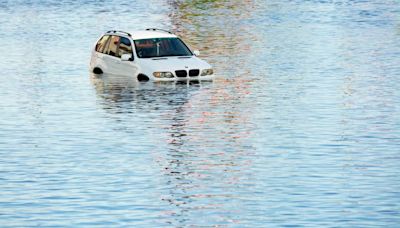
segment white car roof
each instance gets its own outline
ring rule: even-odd
[[[175,35],[167,32],[159,31],[133,31],[131,34],[133,40],[141,39],[156,38],[165,38],[178,37]]]
[[[125,35],[129,34],[132,39],[135,40],[145,39],[156,38],[173,38],[177,37],[177,36],[173,34],[166,31],[158,30],[139,30],[137,31],[132,31],[128,33],[127,32],[117,31],[110,31],[106,33],[109,34],[114,34]]]

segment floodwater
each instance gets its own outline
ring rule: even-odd
[[[400,4],[397,0],[318,1],[261,0],[221,1],[158,0],[119,1],[0,0],[0,75],[0,227],[60,226],[83,227],[382,227],[398,227],[400,223]],[[102,32],[112,29],[134,30],[155,27],[171,30],[180,35],[192,48],[201,50],[203,58],[213,65],[218,76],[213,82],[173,83],[137,83],[134,79],[114,75],[92,76],[87,69],[92,45]]]

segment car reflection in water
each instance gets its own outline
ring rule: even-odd
[[[111,116],[107,117],[119,122],[112,124],[121,126],[118,130],[131,134],[135,131],[142,131],[146,133],[145,140],[138,143],[154,145],[151,154],[154,163],[148,164],[155,170],[159,170],[160,185],[158,191],[160,195],[156,200],[161,200],[165,204],[160,213],[159,219],[162,223],[177,226],[187,226],[212,224],[217,225],[232,223],[240,223],[236,218],[236,214],[240,214],[243,202],[247,200],[247,196],[241,193],[244,188],[251,187],[251,170],[254,148],[247,146],[244,140],[248,140],[252,126],[248,125],[246,117],[241,116],[236,103],[238,100],[234,97],[230,98],[211,82],[196,82],[182,81],[165,83],[140,83],[126,77],[105,74],[100,76],[92,75],[91,79],[103,109]],[[229,110],[219,109],[218,104],[223,101],[233,104]],[[146,114],[147,118],[141,118],[150,122],[132,121]],[[208,219],[204,221],[204,215],[208,215]],[[198,110],[210,110],[204,112]]]
[[[151,111],[157,110],[168,105],[169,108],[185,104],[188,100],[186,98],[189,94],[187,93],[196,91],[200,87],[209,85],[213,82],[207,81],[188,81],[184,80],[180,81],[162,82],[139,82],[132,77],[120,75],[108,74],[100,74],[102,75],[91,74],[91,81],[96,90],[97,95],[102,98],[104,102],[101,103],[104,109],[113,112],[132,112],[132,108],[135,107],[136,111],[147,113]]]

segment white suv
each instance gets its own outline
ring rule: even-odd
[[[191,51],[182,40],[175,35],[165,30],[151,28],[144,31],[138,31],[130,33],[119,31],[109,31],[100,38],[93,49],[90,64],[90,70],[96,74],[106,73],[132,76],[141,81],[153,80],[158,81],[168,81],[182,79],[210,80],[214,77],[213,68],[206,62],[198,58],[199,51]]]

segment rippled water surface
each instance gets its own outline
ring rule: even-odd
[[[170,227],[399,227],[400,221],[400,4],[397,0],[331,1],[248,0],[238,1],[208,1],[162,0],[114,1],[0,0],[0,76],[0,227],[39,226]],[[169,29],[180,35],[191,47],[202,51],[202,57],[213,65],[219,77],[212,82],[188,83],[137,83],[134,79],[112,75],[94,76],[89,73],[88,66],[92,45],[101,33],[109,29],[135,30],[156,27]]]

